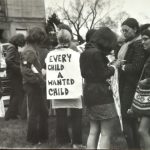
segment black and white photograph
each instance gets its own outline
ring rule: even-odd
[[[150,0],[0,0],[0,149],[104,149],[129,150],[150,150]]]

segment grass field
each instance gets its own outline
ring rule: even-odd
[[[49,119],[49,139],[47,143],[44,143],[40,145],[32,145],[26,141],[27,127],[27,122],[28,121],[19,119],[20,120],[13,120],[5,121],[4,118],[0,118],[0,149],[16,148],[21,149],[21,148],[30,149],[44,149],[49,148],[47,149],[54,148],[60,149],[58,148],[66,148],[61,145],[56,145],[55,138],[55,128],[56,120],[55,116],[50,116]],[[115,127],[113,132],[115,133],[112,139],[113,148],[118,149],[126,149],[126,144],[122,137],[124,135],[121,135],[119,131],[117,134],[117,130],[118,126],[115,126]],[[86,145],[87,138],[89,130],[89,123],[87,118],[86,115],[85,115],[82,120],[82,128],[83,138],[82,136],[83,141],[83,145]],[[72,147],[67,147],[67,148],[71,148]]]
[[[56,117],[53,116],[49,117],[49,138],[48,142],[40,145],[32,145],[26,141],[27,122],[26,120],[20,120],[22,119],[17,120],[13,120],[5,121],[4,118],[0,118],[0,149],[13,148],[38,148],[42,149],[47,148],[59,148],[60,146],[61,145],[56,145],[55,140],[55,118]],[[83,127],[83,142],[85,145],[86,141],[88,132],[88,128],[87,121],[86,122],[84,118]]]

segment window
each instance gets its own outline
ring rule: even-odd
[[[0,0],[0,16],[5,16],[5,1],[4,0]]]

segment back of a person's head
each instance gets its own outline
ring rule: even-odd
[[[116,35],[110,28],[106,27],[102,27],[100,28],[94,33],[90,39],[90,43],[92,43],[98,47],[98,48],[103,50],[106,51],[104,50],[110,51],[116,46],[117,42],[117,37]]]
[[[25,38],[23,34],[19,33],[15,35],[10,38],[9,43],[10,43],[16,46],[23,46],[21,45],[25,44]]]
[[[70,43],[72,39],[71,33],[67,30],[65,29],[61,29],[58,33],[57,37],[58,41],[59,44],[66,45],[70,45]]]
[[[91,40],[90,39],[96,30],[97,29],[91,29],[87,31],[86,36],[86,41],[87,43]]]
[[[35,28],[30,29],[26,38],[27,43],[30,44],[39,44],[37,45],[43,44],[44,40],[45,42],[46,35],[45,31],[38,27],[33,27]]]
[[[59,30],[64,29],[69,31],[72,37],[73,40],[73,34],[71,29],[68,25],[61,23],[63,24],[59,24],[58,26]]]

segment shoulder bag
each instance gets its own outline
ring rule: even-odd
[[[138,83],[136,90],[133,101],[131,107],[131,108],[134,114],[141,115],[150,115],[150,89],[146,89],[140,88],[139,84]],[[145,67],[144,67],[139,81],[140,81],[144,73],[144,71]]]

